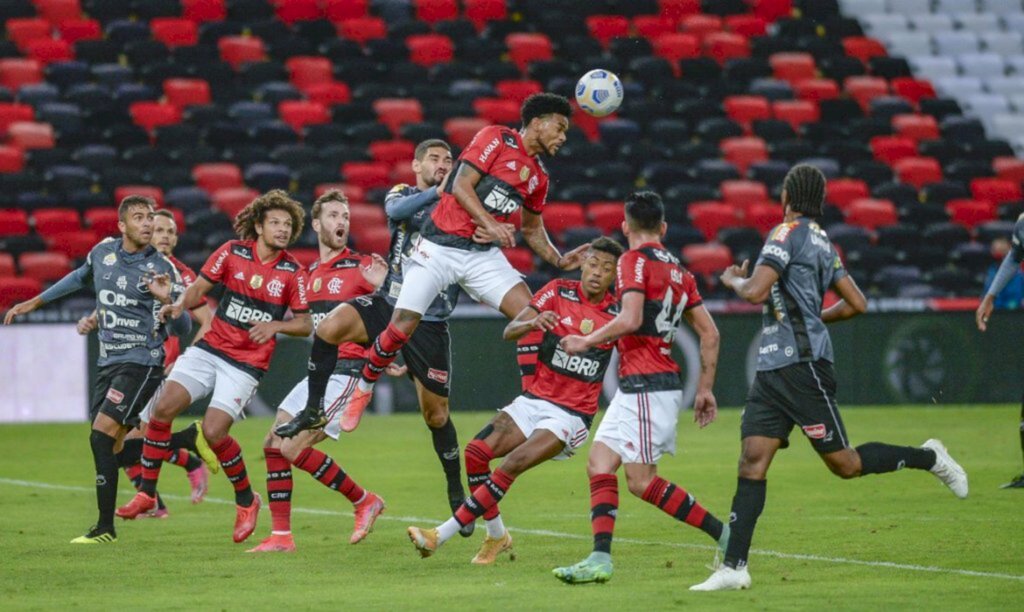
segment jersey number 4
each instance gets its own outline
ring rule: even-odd
[[[669,286],[662,301],[662,307],[655,320],[655,324],[656,328],[666,343],[671,344],[677,331],[684,308],[687,301],[687,297],[684,293],[679,303],[673,303],[673,290]]]

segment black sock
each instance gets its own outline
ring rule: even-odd
[[[443,426],[437,428],[429,427],[432,437],[433,447],[440,461],[446,477],[449,497],[453,499],[460,499],[460,504],[464,496],[464,490],[461,483],[460,449],[454,425],[449,417]]]
[[[904,467],[915,469],[929,470],[934,466],[936,459],[934,451],[927,449],[903,446],[898,446],[876,442],[870,442],[859,446],[855,449],[861,457],[861,476],[898,471]]]
[[[766,480],[751,480],[739,476],[736,491],[733,499],[731,512],[730,535],[724,564],[735,569],[739,569],[746,566],[754,530],[758,519],[764,507],[766,496]]]
[[[189,453],[187,462],[185,466],[186,471],[189,472],[199,468],[202,464],[202,462],[194,453]]]
[[[338,345],[330,343],[315,334],[307,367],[308,377],[308,396],[306,408],[322,409],[327,386],[337,364],[338,356]]]
[[[114,517],[116,502],[119,471],[118,463],[113,450],[115,443],[115,438],[96,430],[92,430],[90,436],[90,443],[95,464],[97,504],[99,512],[97,527],[113,531]]]
[[[184,449],[192,453],[196,453],[197,449],[195,443],[198,432],[196,424],[192,423],[187,427],[177,432],[171,434],[169,449]]]
[[[122,450],[116,456],[119,467],[126,468],[141,462],[143,443],[143,438],[134,438],[132,439],[127,439],[123,441]]]
[[[1019,434],[1020,436],[1020,441],[1022,453],[1022,458],[1024,458],[1024,396],[1022,396],[1021,415],[1020,426],[1019,424],[1020,430]]]

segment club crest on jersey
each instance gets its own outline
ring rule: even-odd
[[[528,166],[523,166],[520,171],[519,174],[520,179],[525,181],[529,178],[530,174],[530,170]]]
[[[117,278],[116,282],[116,286],[121,290],[125,290],[127,286],[127,280],[126,276],[122,275]]]
[[[115,265],[117,261],[117,257],[115,253],[108,253],[102,260],[103,264],[107,266],[111,266]]]
[[[327,289],[330,294],[340,294],[343,282],[340,278],[335,277],[330,280],[327,285]]]
[[[276,278],[273,278],[267,285],[267,290],[270,295],[274,297],[280,297],[283,291],[285,286],[283,282]]]
[[[588,334],[592,332],[594,328],[594,321],[590,319],[583,319],[580,324],[580,332],[583,334]]]
[[[263,282],[263,276],[255,274],[249,279],[249,284],[252,289],[258,289],[262,286]]]
[[[312,284],[312,288],[313,292],[319,292],[322,286],[322,279],[320,278],[315,278]]]

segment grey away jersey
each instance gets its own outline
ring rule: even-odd
[[[403,265],[412,252],[412,246],[419,236],[423,224],[428,220],[435,205],[436,201],[419,209],[408,218],[403,220],[397,220],[389,216],[388,221],[392,236],[388,260],[389,271],[379,291],[393,308],[396,303],[403,281]],[[423,321],[442,321],[447,319],[457,304],[460,288],[459,284],[452,284],[437,296],[424,314]],[[396,199],[415,195],[421,193],[420,189],[414,186],[400,184],[392,188],[385,197],[385,204]]]
[[[153,298],[142,279],[144,274],[169,274],[173,285],[172,299],[177,298],[183,286],[181,277],[171,262],[151,246],[137,253],[127,253],[121,249],[122,239],[108,238],[96,245],[89,253],[81,269],[87,273],[86,282],[91,282],[97,297],[98,334],[100,355],[98,365],[103,366],[121,363],[131,363],[146,366],[162,366],[164,359],[163,343],[168,337],[168,327],[159,321],[158,314],[162,305]]]
[[[771,231],[755,265],[768,265],[778,272],[780,279],[772,286],[769,300],[763,305],[763,326],[757,369],[761,371],[772,370],[800,362],[811,362],[820,359],[834,361],[833,349],[828,331],[820,316],[824,294],[838,280],[848,275],[839,257],[823,229],[813,220],[801,217],[795,221],[781,224]]]

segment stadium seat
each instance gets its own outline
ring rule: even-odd
[[[398,140],[376,141],[369,145],[368,150],[371,157],[374,161],[387,163],[389,164],[402,163],[409,165],[414,156],[416,143],[406,140],[396,139]]]
[[[198,23],[209,21],[223,21],[227,16],[227,11],[224,0],[182,0],[181,3],[183,8],[182,17]]]
[[[893,163],[893,167],[900,181],[911,185],[919,189],[926,184],[940,181],[943,177],[941,165],[936,159],[928,157],[905,157]]]
[[[80,18],[82,15],[82,9],[78,0],[35,0],[35,4],[39,12],[40,16],[46,19],[53,24],[58,24],[64,20]]]
[[[590,36],[599,42],[606,49],[613,38],[623,38],[629,36],[630,25],[629,21],[626,17],[619,15],[592,15],[585,19],[586,26]]]
[[[371,40],[384,39],[387,35],[387,26],[385,20],[375,17],[360,17],[356,18],[346,19],[335,22],[336,29],[341,37],[354,41],[364,46]]]
[[[721,141],[720,147],[725,159],[735,165],[741,174],[746,174],[748,167],[753,163],[768,160],[768,149],[763,139],[755,137],[740,137],[738,138],[728,138]]]
[[[42,283],[38,280],[33,278],[17,277],[12,278],[0,277],[0,307],[5,309],[15,304],[32,298],[39,294],[42,290]]]
[[[477,98],[472,105],[474,110],[478,116],[486,121],[490,124],[505,124],[518,126],[520,122],[520,108],[521,104],[511,100],[499,98]]]
[[[163,207],[164,203],[164,194],[162,189],[158,187],[147,185],[120,185],[114,191],[114,201],[118,203],[128,196],[136,195],[151,198],[156,204],[158,208]]]
[[[374,253],[385,255],[388,253],[390,247],[391,235],[389,228],[385,225],[376,224],[372,225],[361,225],[357,226],[353,223],[353,239],[355,243],[355,248],[364,253]]]
[[[816,123],[820,118],[820,112],[817,104],[808,100],[780,100],[772,103],[772,111],[775,118],[782,121],[789,123],[794,131],[799,130],[802,125],[809,123]]]
[[[232,219],[244,208],[260,195],[258,191],[247,187],[228,187],[215,190],[211,193],[212,204],[215,209],[220,211]]]
[[[705,54],[722,64],[730,60],[749,57],[751,53],[750,43],[748,38],[741,35],[727,32],[714,32],[705,37],[703,43]]]
[[[799,81],[793,84],[795,94],[799,99],[815,102],[837,98],[840,94],[839,88],[835,81],[830,79],[817,78],[815,79],[807,79]]]
[[[118,226],[119,218],[117,209],[112,207],[107,207],[103,208],[95,208],[85,211],[84,215],[85,225],[102,237],[118,235],[120,230]]]
[[[597,227],[606,234],[612,234],[621,230],[621,225],[624,220],[624,210],[622,202],[593,202],[588,205],[586,210],[587,216],[592,224]]]
[[[865,63],[873,58],[880,57],[885,57],[887,54],[885,47],[881,42],[873,38],[867,37],[847,37],[842,40],[843,49],[847,56],[853,57]]]
[[[419,100],[412,98],[379,98],[371,104],[381,123],[389,128],[393,134],[397,135],[401,126],[410,123],[421,123],[423,119],[423,109]]]
[[[520,80],[504,80],[498,81],[495,85],[495,91],[498,97],[508,100],[511,100],[520,105],[530,96],[542,92],[543,88],[541,84],[536,81],[530,80]]]
[[[903,114],[905,115],[897,115],[892,118],[892,126],[898,135],[909,138],[915,141],[928,140],[934,140],[940,138],[940,133],[938,124],[933,116],[926,115]]]
[[[652,44],[654,54],[669,61],[674,63],[680,60],[700,57],[702,52],[700,39],[693,34],[672,32],[660,35],[653,39]]]
[[[871,197],[868,185],[863,181],[855,179],[845,178],[839,179],[829,180],[826,185],[826,202],[834,205],[841,210],[845,210],[851,202],[858,199]]]
[[[769,196],[768,191],[764,184],[755,181],[741,180],[728,180],[722,182],[719,188],[724,202],[734,204],[738,206],[744,206],[756,202],[761,202],[769,200]]]
[[[808,53],[776,53],[769,57],[769,62],[775,78],[786,81],[792,84],[809,79],[817,78],[817,70],[813,56]]]
[[[267,54],[263,41],[259,37],[245,36],[227,36],[220,39],[217,44],[221,59],[232,66],[237,71],[243,64],[249,62],[258,62],[266,60]]]
[[[182,119],[181,109],[173,104],[161,102],[140,101],[133,103],[129,106],[129,113],[134,123],[145,130],[152,132],[155,128],[179,123]]]
[[[406,45],[409,50],[409,58],[412,63],[429,68],[434,65],[450,63],[454,58],[454,45],[451,39],[441,34],[425,34],[421,35],[413,35],[406,38]]]
[[[0,278],[11,278],[16,276],[16,269],[13,255],[9,253],[0,252]]]
[[[10,123],[7,130],[9,143],[24,150],[31,149],[51,149],[56,145],[56,140],[52,125],[28,121],[16,121]]]
[[[23,253],[18,259],[18,265],[24,277],[37,279],[42,282],[52,282],[58,280],[71,271],[70,261],[67,255],[57,252]]]
[[[328,107],[347,104],[352,101],[352,94],[349,86],[344,83],[336,82],[327,82],[310,85],[303,90],[308,100],[312,102],[316,102]]]
[[[725,98],[723,104],[725,112],[730,119],[744,125],[749,125],[752,121],[768,119],[772,118],[771,108],[767,99],[757,96],[742,96],[732,96]]]
[[[895,206],[890,201],[867,198],[853,200],[847,207],[845,217],[848,224],[869,229],[874,229],[881,226],[893,225],[899,222],[899,217]]]
[[[16,91],[24,85],[38,83],[44,80],[42,65],[38,60],[25,58],[2,58],[0,62],[0,85],[12,91]]]
[[[78,230],[74,231],[54,234],[46,237],[46,243],[49,251],[57,253],[62,253],[71,259],[78,259],[86,256],[99,240],[99,236],[91,230]]]
[[[100,40],[104,36],[100,22],[94,19],[88,19],[80,18],[61,21],[58,25],[58,31],[60,35],[60,39],[72,44],[82,40]]]
[[[727,227],[732,227],[740,225],[740,216],[735,206],[725,203],[711,202],[699,203],[695,202],[688,207],[688,214],[692,225],[702,232],[708,241],[714,240],[720,230]]]
[[[684,32],[697,36],[703,43],[709,35],[721,33],[724,26],[721,16],[705,14],[699,12],[696,14],[688,14],[678,19],[679,29]]]
[[[288,0],[275,3],[275,16],[281,21],[291,26],[301,21],[310,21],[319,19],[323,17],[320,6],[316,0]]]
[[[283,101],[278,106],[278,113],[282,121],[289,125],[297,132],[309,125],[328,124],[331,120],[330,112],[321,104],[316,102],[302,101]]]
[[[964,199],[957,199],[947,202],[946,209],[951,221],[970,229],[987,222],[995,220],[996,212],[994,204],[987,201]]]
[[[708,244],[701,244],[689,245],[683,248],[682,253],[685,267],[693,274],[703,276],[717,275],[733,264],[732,252],[724,245],[712,243]]]
[[[34,212],[32,216],[32,223],[36,232],[42,236],[47,237],[58,234],[80,230],[81,228],[80,222],[78,214],[75,210],[67,208],[52,208],[50,209],[41,209]]]
[[[0,209],[0,238],[11,236],[19,236],[28,234],[30,230],[27,213],[23,210],[19,209]]]
[[[390,186],[390,165],[377,162],[347,162],[341,165],[341,173],[346,182],[368,189],[385,188]]]
[[[333,81],[333,67],[331,61],[325,57],[305,56],[295,56],[287,59],[284,64],[289,74],[289,80],[295,87],[301,90],[306,90],[309,86]]]
[[[569,202],[549,202],[544,209],[544,222],[545,226],[551,234],[560,237],[567,229],[585,225],[586,221],[584,210],[580,204]]]
[[[487,121],[483,119],[475,117],[470,118],[466,117],[457,117],[445,121],[444,128],[448,142],[452,145],[461,149],[468,145],[477,132],[488,125]]]
[[[27,18],[15,18],[7,19],[5,25],[5,29],[8,39],[15,43],[18,49],[23,52],[27,50],[28,43],[36,40],[50,38],[52,30],[52,24],[44,19],[33,17]]]
[[[181,108],[196,105],[204,105],[212,103],[210,84],[201,79],[194,79],[174,78],[165,80],[163,84],[163,90],[166,101],[175,106]]]
[[[986,200],[998,204],[1022,199],[1021,183],[998,178],[978,178],[971,181],[969,185],[972,197],[977,200]]]
[[[192,171],[192,176],[197,186],[211,193],[222,189],[243,187],[243,183],[241,170],[236,164],[220,162],[222,163],[208,163],[195,166]]]
[[[525,72],[528,65],[532,62],[540,60],[551,60],[553,56],[553,50],[551,40],[543,33],[514,33],[508,35],[505,40],[511,59],[521,71]]]
[[[876,136],[870,139],[869,144],[874,158],[880,161],[891,165],[901,159],[916,156],[918,152],[916,142],[909,138],[902,136]]]
[[[519,272],[523,274],[529,274],[535,270],[534,255],[530,249],[522,247],[516,247],[509,249],[501,249],[509,263]]]
[[[0,145],[0,174],[7,174],[18,173],[24,170],[26,161],[24,150],[13,146]]]
[[[171,49],[184,46],[195,46],[199,41],[198,25],[192,19],[169,18],[156,18],[149,23],[154,39],[161,42]]]
[[[998,178],[1019,183],[1024,182],[1024,160],[1014,157],[996,157],[992,162],[992,167]]]
[[[493,21],[502,22],[506,20],[508,15],[507,10],[506,0],[463,0],[465,18],[472,22],[478,31],[482,31],[488,23]]]

